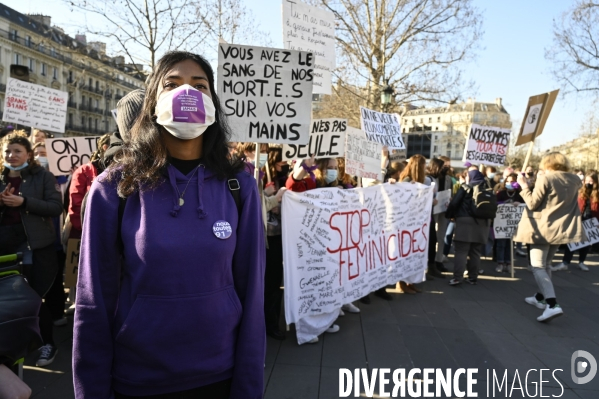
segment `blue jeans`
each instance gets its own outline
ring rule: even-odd
[[[510,239],[496,239],[496,253],[497,263],[511,263],[511,256]]]

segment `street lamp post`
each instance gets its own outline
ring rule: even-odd
[[[382,91],[381,94],[381,102],[383,110],[383,112],[386,112],[387,110],[388,105],[391,103],[391,99],[394,93],[394,89],[390,86],[388,81],[387,79],[386,86]]]

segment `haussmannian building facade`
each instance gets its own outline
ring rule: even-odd
[[[106,55],[106,44],[99,42],[87,42],[85,35],[77,35],[75,39],[67,35],[60,28],[51,26],[51,18],[47,16],[22,14],[0,2],[0,107],[3,107],[7,80],[10,75],[10,65],[15,64],[29,67],[29,82],[68,92],[69,96],[66,123],[65,136],[98,135],[116,130],[116,125],[111,110],[116,108],[116,103],[130,91],[144,87],[145,76],[137,71],[143,68],[125,64],[124,57],[110,57]]]
[[[470,125],[474,123],[487,126],[492,126],[504,128],[511,128],[512,124],[509,113],[503,107],[501,98],[497,98],[494,103],[477,102],[473,99],[469,98],[466,102],[451,104],[441,107],[430,107],[412,108],[402,113],[402,131],[407,148],[407,158],[415,154],[421,154],[428,158],[446,156],[451,159],[454,166],[460,166],[466,140]]]

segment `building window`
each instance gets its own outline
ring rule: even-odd
[[[46,76],[46,65],[47,64],[43,63],[41,65],[41,74],[42,76]]]
[[[84,107],[86,103],[86,97],[84,96],[82,96],[82,103],[81,103]]]
[[[98,131],[98,119],[95,119],[94,123],[95,127],[95,130]]]
[[[435,129],[437,132],[439,130],[438,126],[436,126]]]
[[[19,65],[21,64],[22,57],[21,56],[19,53],[14,53],[14,64]]]
[[[9,39],[16,41],[18,40],[18,31],[15,29],[11,29],[9,33]]]
[[[451,158],[451,151],[449,150],[448,149],[446,157],[447,156],[449,158]]]
[[[25,44],[27,47],[31,47],[31,36],[26,36],[25,43]]]
[[[432,117],[429,117],[429,118],[428,122],[431,123],[432,123]]]
[[[35,72],[35,60],[31,58],[29,58],[29,68],[30,72]]]
[[[81,119],[81,128],[84,128],[85,126],[85,117],[82,116]]]
[[[408,124],[408,120],[406,119],[404,119],[404,123],[407,124]]]
[[[439,152],[438,151],[438,147],[439,146],[435,145],[433,151],[435,153]]]
[[[93,80],[91,78],[88,80],[88,84],[90,90],[91,89],[93,85]]]
[[[72,129],[73,123],[73,114],[71,113],[69,113],[68,122],[69,120],[69,127],[70,125]]]
[[[44,47],[43,43],[39,43],[39,46],[38,47],[40,52],[44,52]]]
[[[423,123],[423,118],[420,118],[420,123]]]
[[[90,118],[92,117],[88,118],[88,130],[91,131],[92,129],[92,118]]]
[[[68,83],[73,83],[73,73],[74,72],[70,71],[68,73]]]
[[[437,120],[437,122],[441,122],[441,117],[438,117]]]
[[[56,56],[56,52],[55,48],[51,47],[50,52],[51,56],[55,57]]]
[[[58,70],[55,66],[53,69],[53,79],[56,80],[58,79]]]

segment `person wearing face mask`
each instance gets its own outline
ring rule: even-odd
[[[517,181],[517,174],[513,173],[508,175],[504,183],[500,183],[498,190],[496,194],[498,204],[511,204],[516,206],[524,202],[520,194],[520,187]],[[496,255],[497,265],[495,269],[496,273],[509,272],[511,261],[511,239],[495,239],[496,251]]]
[[[31,250],[33,257],[33,265],[23,271],[30,285],[41,298],[45,297],[57,276],[57,265],[54,245],[56,236],[52,218],[60,215],[62,211],[61,194],[57,191],[55,177],[35,161],[31,145],[27,138],[13,132],[2,140],[2,157],[0,165],[0,256]],[[53,326],[52,315],[46,303],[40,307],[39,322],[40,330],[44,345],[40,348],[40,352],[36,364],[41,367],[46,366],[52,363],[58,351],[53,339]]]
[[[581,181],[584,181],[585,175],[584,170],[580,169],[574,169],[574,173],[579,177]]]
[[[599,219],[599,191],[598,174],[587,174],[584,181],[584,184],[579,191],[578,196],[578,203],[581,214],[582,220],[588,220],[594,218]],[[563,260],[560,264],[551,267],[551,271],[557,271],[568,270],[570,264],[573,258],[574,253],[566,245]],[[591,246],[587,246],[577,250],[579,258],[578,268],[583,271],[588,272],[589,268],[584,263],[591,248]]]
[[[205,58],[188,52],[174,51],[166,54],[158,61],[148,81],[143,106],[117,161],[95,180],[89,192],[81,243],[73,344],[73,367],[75,398],[163,398],[262,399],[265,351],[264,290],[265,249],[264,230],[256,181],[245,171],[242,162],[230,163],[228,142],[231,134],[215,90],[213,69]]]
[[[551,278],[551,262],[560,245],[572,242],[580,242],[586,239],[581,219],[581,214],[577,202],[578,192],[583,184],[578,177],[570,172],[568,159],[560,153],[553,152],[545,155],[540,162],[539,169],[544,171],[543,175],[538,176],[534,190],[529,189],[525,176],[519,175],[517,181],[522,188],[521,196],[526,204],[523,214],[513,238],[514,241],[529,244],[530,263],[534,277],[538,285],[539,291],[533,296],[525,298],[525,302],[540,309],[544,312],[536,319],[541,322],[548,321],[563,314],[563,310],[557,302],[555,290]]]

